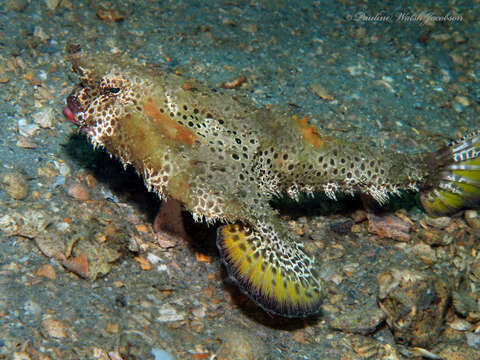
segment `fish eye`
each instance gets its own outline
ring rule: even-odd
[[[110,88],[109,91],[111,94],[116,94],[120,92],[120,88],[116,87],[114,88]]]

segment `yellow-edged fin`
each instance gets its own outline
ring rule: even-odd
[[[478,207],[480,204],[480,131],[478,130],[469,133],[449,144],[447,148],[442,149],[437,152],[437,156],[440,160],[440,164],[432,175],[427,187],[420,194],[420,200],[425,210],[430,214],[436,216],[454,213],[459,210],[466,207]],[[431,166],[435,167],[435,163]]]
[[[217,244],[229,274],[244,292],[256,303],[268,312],[287,317],[305,317],[317,313],[322,302],[321,282],[314,268],[314,263],[297,243],[287,241],[283,241],[277,238],[266,238],[246,225],[238,224],[221,226],[218,231]]]

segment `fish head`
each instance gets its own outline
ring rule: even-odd
[[[75,124],[98,144],[103,145],[105,137],[112,136],[120,120],[127,114],[138,110],[139,98],[143,92],[144,80],[133,65],[123,63],[121,57],[115,59],[115,55],[99,54],[91,57],[82,51],[78,51],[68,55],[73,70],[78,76],[78,83],[66,99],[66,106],[63,112],[66,118]]]

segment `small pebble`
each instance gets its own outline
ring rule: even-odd
[[[252,333],[236,327],[232,327],[227,329],[223,329],[221,337],[223,342],[217,352],[217,360],[229,360],[233,359],[238,360],[250,360],[263,359],[266,353],[266,346],[260,337],[256,336]]]
[[[480,230],[480,218],[477,211],[475,210],[467,210],[466,212],[465,210],[464,216],[467,223],[470,227],[476,230]]]
[[[34,29],[34,36],[40,40],[43,41],[47,41],[50,37],[41,26],[37,25]]]
[[[1,266],[0,269],[6,271],[10,272],[17,273],[20,271],[18,264],[14,262],[12,262]]]
[[[461,113],[463,112],[463,108],[459,103],[455,102],[453,104],[453,108],[457,113]]]
[[[472,328],[472,324],[465,320],[464,319],[456,318],[456,319],[449,323],[448,326],[453,329],[459,331],[466,331],[471,329]]]
[[[365,211],[363,210],[357,210],[351,214],[351,216],[352,220],[356,223],[362,222],[362,221],[366,220],[367,216]]]
[[[5,4],[5,8],[7,12],[9,10],[11,9],[16,11],[21,12],[26,8],[29,2],[28,0],[7,0]]]
[[[423,261],[428,264],[431,264],[437,261],[436,253],[432,247],[422,242],[421,242],[412,247],[412,252],[416,255]]]
[[[39,126],[37,124],[33,123],[28,123],[26,119],[24,118],[20,118],[17,123],[18,131],[21,136],[28,138],[34,136],[37,131],[39,130]]]
[[[66,331],[66,326],[61,322],[57,320],[53,319],[44,319],[41,324],[44,332],[44,333],[50,337],[57,338],[64,338],[67,336]]]
[[[348,218],[344,218],[344,219],[335,220],[329,223],[328,224],[328,229],[333,232],[337,234],[342,235],[348,234],[351,230],[352,226],[354,225],[354,221],[352,219]]]
[[[223,87],[230,89],[236,88],[240,86],[244,83],[245,83],[247,79],[245,76],[241,76],[237,78],[227,82],[223,83]]]
[[[184,320],[186,314],[182,311],[177,311],[175,308],[168,304],[166,304],[158,309],[158,314],[159,314],[156,320],[160,322],[171,322]]]
[[[58,176],[59,176],[59,174],[56,169],[54,169],[50,164],[48,165],[38,167],[37,174],[38,172],[38,176],[46,177],[48,178],[52,178]]]
[[[452,219],[449,217],[432,217],[425,215],[424,218],[425,223],[435,228],[442,229],[446,227],[451,223]]]
[[[35,244],[45,256],[52,258],[56,258],[60,256],[61,257],[65,251],[65,244],[61,238],[49,232],[44,232],[34,237]]]
[[[159,349],[153,348],[151,352],[154,358],[154,360],[175,360],[175,358],[169,353],[163,350]]]
[[[45,264],[45,265],[40,266],[36,274],[37,276],[46,278],[51,280],[55,280],[56,278],[56,272],[53,266],[49,264]]]
[[[134,258],[139,264],[142,270],[147,271],[151,270],[152,266],[150,262],[146,259],[144,257],[138,256]]]
[[[206,314],[206,308],[203,306],[199,306],[201,307],[194,308],[192,311],[192,313],[195,317],[200,318],[204,318]]]
[[[311,86],[311,91],[319,97],[324,100],[325,100],[329,101],[334,99],[334,97],[321,85],[317,83],[313,83]]]
[[[369,223],[368,224],[368,230],[370,233],[374,233],[381,238],[390,238],[399,241],[403,242],[407,242],[410,240],[410,236],[411,224],[398,218],[398,217],[392,215],[378,216],[369,213],[367,215]]]
[[[89,266],[88,258],[86,254],[82,252],[77,256],[66,259],[62,261],[62,265],[69,270],[83,278],[88,278],[90,273]]]
[[[470,270],[472,274],[476,277],[480,279],[480,262],[478,261],[474,262],[470,265]]]
[[[258,32],[258,26],[255,24],[247,24],[243,26],[242,25],[242,30],[249,33],[253,34]]]
[[[433,34],[432,33],[431,38],[437,41],[443,42],[447,41],[451,38],[451,34],[447,33],[444,33],[440,34]]]
[[[4,189],[13,199],[17,200],[21,200],[26,198],[28,194],[28,183],[26,178],[22,173],[15,171],[2,174],[0,181]]]
[[[428,230],[424,229],[421,229],[418,235],[420,239],[429,245],[438,245],[445,246],[451,244],[453,241],[453,236],[443,231],[440,231],[432,229]]]
[[[450,57],[453,62],[458,65],[464,66],[466,61],[464,56],[453,52],[449,54]]]
[[[70,186],[67,191],[68,195],[69,195],[76,200],[83,201],[85,201],[89,199],[89,193],[88,188],[84,185],[83,184],[75,183]]]
[[[41,306],[37,303],[31,300],[27,300],[29,301],[26,301],[23,308],[24,308],[25,315],[27,315],[35,317],[39,316],[42,314],[42,310]]]
[[[56,9],[59,4],[60,4],[61,0],[45,0],[45,2],[47,6],[48,9],[52,11]]]
[[[120,329],[120,325],[118,323],[114,323],[110,322],[107,325],[106,330],[105,328],[106,332],[107,332],[111,334],[115,334],[119,333]]]
[[[33,149],[37,147],[37,144],[33,141],[29,139],[22,136],[19,136],[19,137],[16,144],[17,147],[29,149]]]
[[[12,360],[31,360],[31,358],[28,353],[24,352],[15,352],[13,355]]]
[[[38,112],[33,115],[33,119],[35,124],[39,125],[42,128],[51,128],[53,127],[54,117],[53,109],[51,108],[45,108]]]
[[[54,161],[54,164],[56,168],[60,174],[61,175],[66,177],[70,175],[71,173],[71,168],[63,161]],[[90,186],[88,178],[88,175],[86,179],[88,185]]]
[[[470,313],[474,312],[472,313],[478,312],[479,308],[476,301],[469,293],[460,291],[452,291],[452,302],[455,312],[465,317]]]
[[[472,347],[476,347],[480,346],[480,335],[469,333],[466,334],[467,340],[468,345]]]
[[[348,333],[363,334],[370,334],[376,330],[385,319],[386,315],[373,300],[372,302],[360,305],[339,314],[336,314],[328,324],[330,328],[341,330]]]
[[[466,42],[466,38],[457,31],[456,30],[453,34],[453,40],[457,43],[462,43]]]
[[[461,105],[461,106],[466,107],[470,106],[470,102],[468,98],[464,96],[455,96],[454,99],[455,101]]]
[[[378,303],[380,307],[386,314],[386,322],[397,341],[406,344],[427,348],[438,341],[440,333],[443,332],[446,310],[450,303],[450,288],[445,279],[430,272],[417,271],[408,267],[401,269],[392,268],[377,275],[378,286]]]

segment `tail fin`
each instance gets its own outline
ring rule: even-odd
[[[480,129],[469,133],[436,152],[433,156],[433,167],[437,167],[437,171],[431,175],[431,179],[427,179],[427,186],[420,192],[420,201],[427,213],[436,216],[450,214],[464,207],[477,207],[480,203]]]
[[[268,312],[287,317],[305,317],[317,313],[322,302],[321,282],[314,268],[314,261],[306,254],[301,246],[293,242],[286,242],[282,241],[272,234],[262,236],[248,227],[241,224],[221,226],[218,230],[217,244],[229,273],[243,291],[256,303]]]

